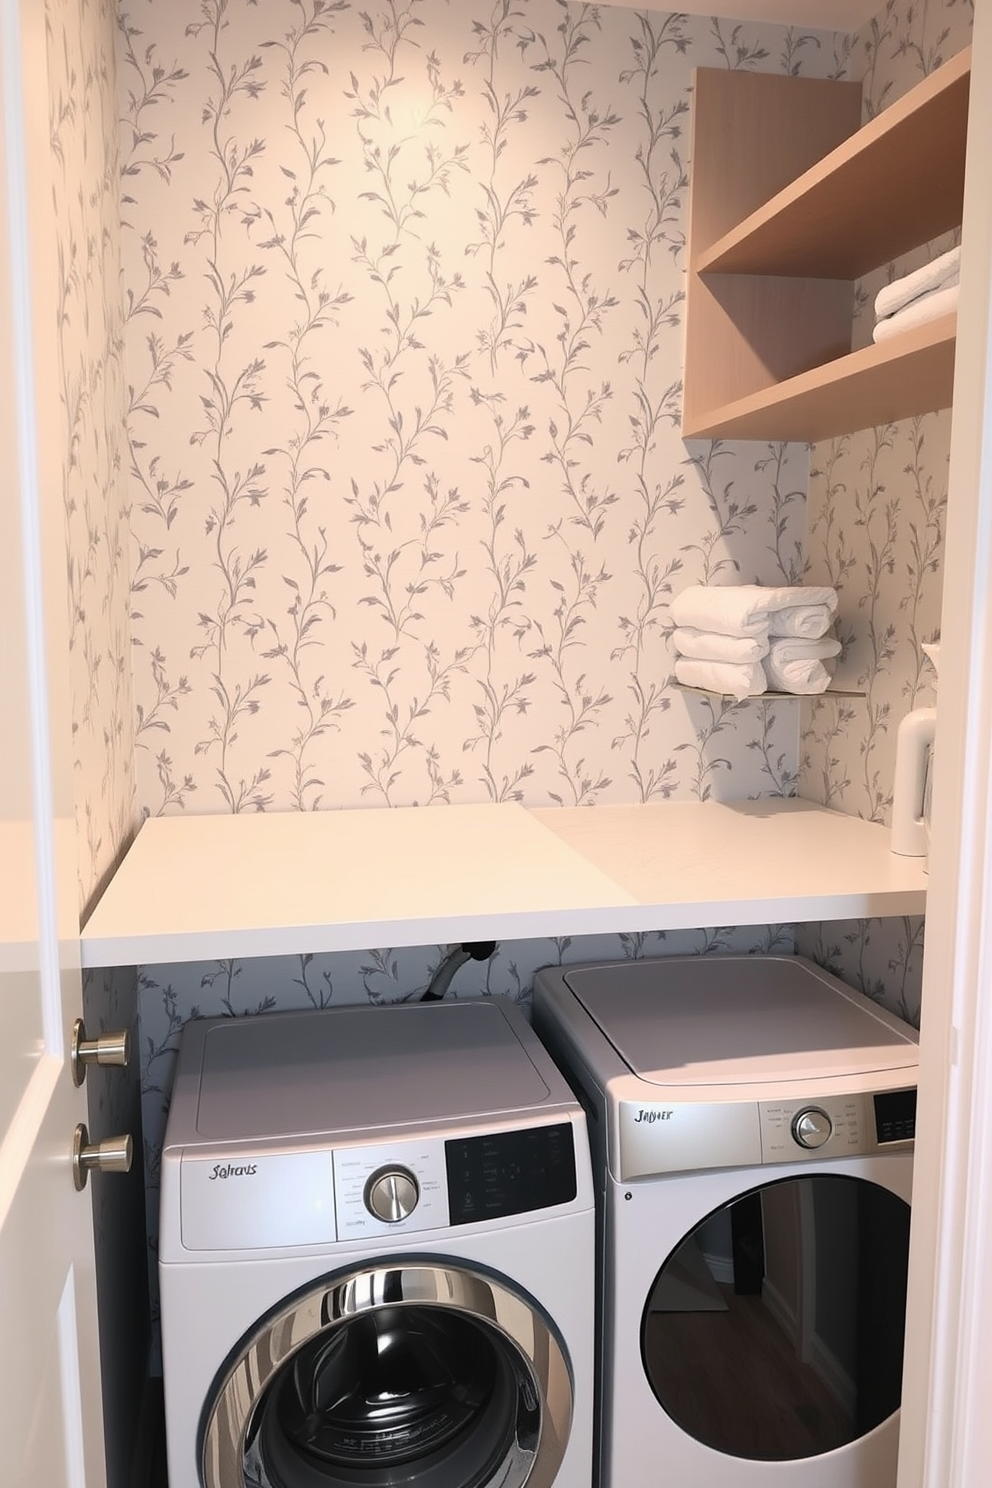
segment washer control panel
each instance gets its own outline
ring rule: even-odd
[[[182,1245],[189,1251],[251,1250],[333,1243],[497,1221],[541,1209],[573,1203],[578,1194],[573,1124],[568,1121],[506,1128],[445,1137],[427,1133],[404,1140],[327,1148],[239,1150],[230,1157],[183,1155],[178,1179]]]
[[[336,1149],[333,1156],[338,1237],[340,1241],[396,1232],[419,1231],[442,1227],[448,1224],[447,1186],[443,1140],[427,1136],[419,1140]]]
[[[372,1175],[366,1184],[364,1197],[367,1209],[376,1218],[386,1223],[397,1224],[408,1218],[416,1208],[420,1195],[419,1185],[414,1174],[402,1167],[386,1166]]]
[[[544,1208],[571,1203],[578,1195],[573,1125],[568,1121],[451,1137],[339,1150],[333,1154],[339,1240],[393,1232],[406,1232],[500,1220]]]
[[[570,1203],[578,1196],[573,1126],[565,1122],[453,1139],[445,1143],[450,1216],[452,1226],[510,1217],[544,1208]]]

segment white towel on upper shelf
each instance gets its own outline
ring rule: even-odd
[[[735,663],[747,663],[760,660],[768,653],[768,640],[758,637],[739,637],[688,627],[678,627],[671,636],[674,649],[679,655],[694,659]]]
[[[800,694],[820,693],[826,689],[834,670],[834,660],[841,650],[841,644],[835,637],[826,637],[812,641],[785,638],[771,641],[768,654],[763,663],[768,685],[771,689]]]
[[[770,618],[769,636],[773,641],[775,637],[789,637],[816,640],[825,635],[833,621],[836,610],[836,596],[833,603],[818,605],[810,604],[787,607],[773,613]]]
[[[959,285],[955,284],[915,299],[898,312],[878,322],[873,331],[873,340],[877,343],[947,314],[956,312],[959,295]]]
[[[958,283],[960,271],[960,245],[939,256],[919,269],[894,281],[880,290],[876,296],[874,306],[876,318],[881,319],[894,315],[914,300],[926,294]]]
[[[681,657],[675,660],[675,673],[677,680],[685,686],[698,688],[739,699],[748,696],[759,695],[767,689],[767,682],[762,662],[738,663],[713,661]]]
[[[795,634],[814,639],[824,634],[837,608],[837,590],[823,586],[796,586],[778,587],[755,585],[721,586],[693,585],[683,590],[671,602],[670,613],[677,626],[694,628],[733,636],[765,638],[769,633]]]

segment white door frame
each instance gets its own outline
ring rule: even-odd
[[[0,490],[1,573],[0,730],[0,1006],[4,1011],[0,1068],[4,1083],[0,1140],[0,1434],[4,1447],[3,1481],[12,1488],[106,1488],[91,1191],[76,1192],[71,1159],[74,1129],[86,1116],[85,1094],[72,1082],[67,1054],[81,999],[68,669],[65,526],[62,509],[57,364],[57,304],[50,166],[45,10],[42,0],[0,0],[0,448],[3,460]]]
[[[973,1488],[989,1479],[992,1453],[992,923],[992,391],[992,5],[975,6],[961,282],[955,372],[938,701],[933,837],[927,905],[920,1079],[899,1488]]]

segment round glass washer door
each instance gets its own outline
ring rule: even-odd
[[[855,1177],[822,1174],[764,1184],[720,1207],[694,1228],[670,1254],[654,1279],[641,1320],[641,1355],[647,1379],[660,1405],[680,1428],[702,1444],[734,1457],[759,1461],[790,1461],[813,1458],[859,1440],[898,1410],[901,1393],[911,1207],[887,1188]]]
[[[222,1376],[204,1418],[200,1448],[204,1488],[452,1488],[551,1488],[564,1454],[573,1413],[571,1377],[559,1340],[533,1302],[504,1282],[452,1265],[396,1264],[369,1268],[322,1280],[286,1303],[247,1338]]]

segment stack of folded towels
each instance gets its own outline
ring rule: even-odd
[[[773,587],[746,585],[736,587],[696,585],[684,590],[672,600],[671,614],[676,624],[672,639],[676,654],[675,675],[682,684],[740,698],[759,695],[768,689],[809,695],[826,690],[841,644],[829,633],[837,608],[837,594],[834,588],[811,586]]]
[[[955,247],[918,270],[893,282],[882,289],[875,298],[876,323],[872,340],[879,342],[908,329],[957,310],[960,268],[960,247]]]

